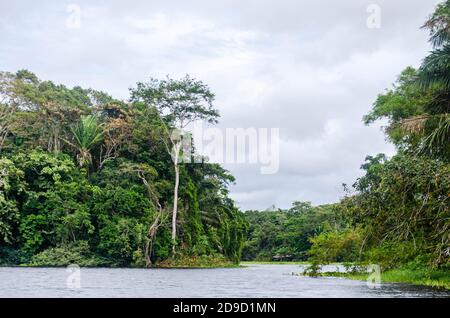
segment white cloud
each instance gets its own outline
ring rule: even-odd
[[[387,144],[379,127],[365,127],[361,121],[378,94],[391,84],[399,72],[408,65],[418,65],[429,49],[426,32],[418,28],[440,0],[376,1],[381,7],[382,24],[380,29],[368,29],[366,25],[368,0],[324,1],[270,0],[188,1],[77,1],[82,11],[81,28],[69,29],[64,26],[67,18],[66,6],[73,1],[52,2],[0,1],[0,61],[2,70],[30,69],[40,77],[69,85],[81,85],[107,91],[120,98],[127,98],[129,87],[152,76],[161,77],[167,74],[177,77],[188,73],[208,83],[217,96],[216,104],[222,115],[220,127],[279,127],[281,136],[280,171],[277,175],[261,176],[256,165],[226,165],[238,178],[231,194],[243,208],[266,208],[272,204],[287,207],[295,200],[310,200],[316,203],[334,202],[342,195],[341,182],[351,184],[360,173],[359,167],[367,154],[393,151],[392,146]]]

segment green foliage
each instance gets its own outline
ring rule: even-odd
[[[424,266],[419,266],[407,264],[408,265],[402,265],[394,269],[391,269],[381,272],[381,281],[386,282],[407,283],[417,285],[424,285],[433,287],[450,289],[450,277],[448,268],[446,269],[431,269]],[[353,271],[349,272],[329,272],[319,273],[323,276],[332,276],[343,277],[351,279],[367,281],[369,274],[363,271]]]
[[[244,246],[243,255],[243,260],[268,260],[277,259],[281,261],[284,259],[293,260],[307,260],[307,253],[311,246],[310,238],[322,233],[324,230],[341,228],[345,223],[337,205],[327,205],[314,207],[308,202],[294,202],[292,208],[288,210],[268,211],[248,211],[244,214],[250,225],[247,235],[247,240]]]
[[[203,119],[214,124],[219,116],[218,111],[213,108],[212,103],[215,97],[207,85],[186,75],[183,79],[176,80],[168,77],[163,80],[152,78],[146,83],[138,82],[136,88],[131,89],[131,100],[136,102],[141,101],[149,105],[155,106],[161,114],[166,118],[168,122],[181,129],[185,128],[187,124],[198,119]]]
[[[436,86],[447,91],[450,89],[450,44],[446,44],[443,48],[435,49],[430,55],[425,58],[423,63],[420,69],[419,80],[421,87],[426,89],[431,87]]]
[[[20,217],[18,204],[17,200],[24,190],[23,177],[23,172],[17,168],[11,160],[5,159],[0,159],[0,243],[11,244],[13,240],[13,231],[18,222]]]
[[[371,111],[363,118],[366,125],[383,118],[390,120],[385,132],[398,149],[399,153],[389,159],[385,155],[367,156],[366,161],[361,167],[366,173],[353,184],[356,193],[350,193],[338,204],[348,223],[338,231],[328,230],[310,239],[313,245],[309,251],[310,259],[314,264],[327,263],[335,261],[354,262],[361,264],[378,263],[385,272],[382,278],[387,280],[433,284],[448,286],[440,277],[448,278],[450,235],[450,206],[449,202],[450,184],[450,131],[449,118],[450,82],[449,78],[450,0],[441,3],[423,27],[429,29],[434,51],[425,58],[419,70],[408,67],[402,72],[393,88],[378,96]],[[360,278],[365,275],[358,273],[342,275]],[[439,273],[438,277],[431,278],[427,273]]]
[[[423,27],[429,30],[434,50],[425,58],[419,70],[409,67],[403,71],[392,89],[383,94],[379,95],[370,113],[364,117],[365,124],[369,124],[380,118],[389,118],[389,124],[386,130],[388,136],[400,150],[416,155],[424,155],[448,162],[450,158],[450,118],[449,114],[450,84],[450,13],[450,1],[447,0],[439,5],[436,10]]]
[[[430,36],[430,40],[435,50],[428,56],[424,59],[419,76],[419,83],[424,89],[428,89],[433,86],[437,86],[442,89],[446,90],[448,92],[450,88],[450,6],[450,1],[447,0],[438,5],[435,11],[424,25],[423,28],[429,29]]]
[[[91,152],[92,148],[96,145],[102,140],[103,136],[102,132],[99,126],[95,117],[91,115],[92,116],[83,116],[78,124],[70,128],[73,135],[74,142],[73,144],[69,142],[77,151],[77,159],[80,167],[84,167],[89,166],[92,162],[92,157]]]
[[[377,98],[370,113],[364,116],[364,123],[369,124],[380,118],[387,117],[391,123],[396,123],[404,119],[423,114],[425,104],[429,101],[430,97],[429,95],[424,95],[420,90],[416,82],[418,71],[411,67],[407,67],[400,75],[391,89],[387,90],[384,94],[380,94]]]
[[[423,27],[429,30],[430,36],[430,41],[434,47],[440,47],[446,43],[450,41],[450,0],[446,0],[438,5],[435,11],[426,22]]]
[[[308,253],[312,262],[324,264],[334,262],[352,262],[360,260],[360,253],[362,245],[362,234],[360,230],[356,229],[349,229],[344,231],[338,232],[332,231],[328,232],[324,232],[312,238],[311,239],[312,246]]]
[[[172,243],[168,219],[172,213],[174,172],[172,158],[166,147],[170,137],[165,133],[173,128],[171,119],[174,115],[189,114],[187,120],[199,119],[214,120],[219,114],[210,106],[214,96],[205,84],[187,77],[179,81],[169,80],[160,81],[155,97],[164,114],[150,104],[146,93],[137,99],[140,84],[133,94],[135,100],[128,103],[116,100],[105,93],[78,87],[70,88],[47,81],[42,81],[29,71],[21,70],[16,73],[0,72],[0,92],[4,98],[0,107],[0,264],[18,265],[25,264],[40,266],[62,266],[73,262],[83,266],[148,266],[166,261],[171,255]],[[180,188],[178,200],[180,207],[178,257],[182,259],[204,258],[208,254],[226,262],[239,261],[246,230],[246,222],[228,195],[227,185],[235,179],[219,165],[205,164],[180,165]],[[182,100],[189,94],[190,100]]]
[[[360,224],[364,226],[367,247],[389,245],[393,244],[399,248],[398,252],[405,254],[403,244],[408,242],[414,246],[414,253],[408,253],[412,256],[422,253],[428,253],[434,265],[439,265],[445,263],[447,259],[447,248],[450,242],[449,237],[448,221],[450,216],[450,211],[448,202],[450,190],[449,165],[436,160],[399,154],[383,164],[376,163],[377,168],[374,172],[373,164],[367,167],[368,173],[357,181],[354,186],[360,193],[343,201],[347,212],[356,224]]]
[[[164,261],[159,264],[161,267],[170,268],[201,268],[205,267],[209,268],[214,267],[232,267],[236,265],[231,262],[221,254],[213,254],[211,255],[189,256],[183,256],[175,258],[171,258]]]
[[[126,218],[120,218],[116,217],[110,220],[103,220],[99,232],[99,240],[98,249],[102,255],[104,255],[115,262],[118,265],[122,265],[132,264],[137,262],[141,263],[141,259],[136,259],[137,253],[142,251],[141,248],[143,248],[147,230],[144,224],[140,223],[134,219]]]
[[[340,202],[340,206],[345,217],[350,223],[339,231],[327,231],[311,239],[313,245],[309,251],[310,259],[316,263],[343,262],[358,262],[364,264],[372,263],[380,265],[384,271],[420,260],[421,268],[442,268],[448,265],[448,250],[450,235],[449,221],[450,217],[449,201],[450,185],[450,165],[428,158],[399,154],[388,160],[384,155],[368,156],[366,162],[362,167],[367,173],[352,186],[357,190],[357,194],[348,196]]]
[[[84,241],[78,241],[78,242],[60,246],[58,247],[50,248],[33,256],[29,265],[34,266],[41,266],[45,267],[52,266],[67,266],[72,264],[76,264],[80,266],[92,267],[99,266],[106,266],[110,265],[107,260],[101,258],[93,254],[90,250],[88,242]]]

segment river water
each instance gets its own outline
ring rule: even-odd
[[[81,268],[79,272],[62,268],[38,268],[0,267],[0,297],[169,297],[173,298],[194,297],[271,297],[280,298],[295,297],[354,297],[358,298],[373,297],[450,297],[450,292],[423,287],[404,284],[383,283],[377,288],[369,288],[366,282],[330,277],[313,278],[293,275],[302,271],[300,265],[252,265],[242,268],[192,269],[153,269],[105,268]]]

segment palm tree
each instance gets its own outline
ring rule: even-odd
[[[74,141],[73,143],[66,140],[66,142],[74,148],[77,152],[77,161],[80,168],[85,167],[89,167],[92,163],[92,156],[91,151],[103,138],[103,130],[102,132],[101,127],[97,122],[97,118],[91,115],[87,116],[82,116],[79,123],[71,127],[71,131],[73,136]]]
[[[430,34],[430,41],[435,48],[441,48],[444,44],[449,42],[450,38],[450,0],[446,0],[446,1],[438,5],[435,11],[422,27],[429,30]]]
[[[434,49],[429,56],[425,58],[420,68],[418,76],[418,83],[420,88],[425,91],[430,90],[434,91],[432,100],[426,107],[428,113],[402,122],[403,129],[420,131],[423,135],[423,138],[419,152],[443,157],[447,159],[450,152],[448,141],[450,137],[450,114],[449,116],[450,104],[449,100],[450,94],[450,0],[447,0],[437,6],[435,11],[427,21],[423,27],[429,30],[430,36],[430,40]]]
[[[449,159],[450,151],[450,142],[449,144],[450,136],[450,115],[447,113],[438,116],[435,121],[436,122],[433,126],[433,128],[423,141],[423,142],[419,150],[421,153],[425,153],[434,156],[439,156],[444,158]]]
[[[434,88],[440,89],[444,91],[450,91],[450,44],[446,44],[443,48],[436,49],[428,56],[424,60],[419,73],[419,85],[424,89]]]
[[[435,51],[425,58],[422,64],[419,75],[419,83],[422,88],[427,89],[437,86],[448,91],[450,88],[450,20],[450,0],[446,0],[446,1],[438,5],[435,11],[421,28],[429,29],[430,41]]]

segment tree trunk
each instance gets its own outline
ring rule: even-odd
[[[160,225],[161,225],[160,222],[162,211],[163,210],[159,210],[157,216],[155,220],[149,229],[148,234],[148,241],[146,242],[145,251],[146,267],[150,267],[152,264],[151,259],[151,255],[153,247],[153,245],[156,235],[156,233]]]
[[[175,174],[175,180],[174,191],[173,204],[172,225],[172,250],[173,256],[175,253],[176,244],[177,224],[178,201],[179,176],[179,169],[178,162],[180,147],[180,143],[176,143],[174,147],[175,148],[175,152],[173,160],[174,164]]]
[[[0,154],[3,148],[4,144],[4,143],[8,135],[9,129],[8,131],[7,127],[1,127],[0,125]]]
[[[145,245],[145,253],[146,267],[150,267],[152,265],[151,256],[153,248],[153,244],[155,240],[158,229],[164,221],[163,214],[163,209],[159,201],[158,197],[153,191],[150,185],[146,179],[144,174],[142,171],[138,171],[138,175],[140,179],[141,179],[147,190],[148,196],[150,200],[154,203],[157,208],[157,214],[155,219],[153,223],[150,227],[147,234],[147,241]]]

